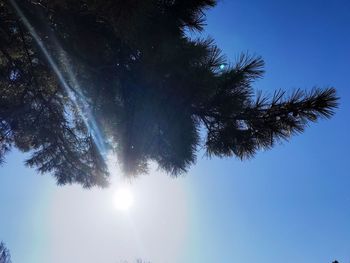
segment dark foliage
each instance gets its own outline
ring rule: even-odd
[[[2,241],[0,244],[0,263],[11,263],[11,257],[9,251],[6,247],[4,243]]]
[[[264,62],[261,58],[243,54],[234,65],[230,65],[212,39],[192,40],[185,36],[188,30],[201,31],[205,22],[205,10],[216,5],[215,0],[54,0],[29,0],[17,1],[18,9],[14,8],[13,1],[0,1],[0,161],[4,161],[5,154],[13,147],[32,154],[26,163],[44,173],[52,172],[59,184],[80,183],[85,187],[106,185],[108,173],[94,136],[87,126],[93,114],[103,133],[104,143],[115,152],[126,174],[131,175],[147,172],[147,164],[153,160],[164,170],[174,176],[186,171],[196,161],[196,152],[201,143],[200,128],[204,126],[206,133],[203,144],[209,156],[237,156],[242,159],[252,157],[258,150],[271,148],[276,142],[289,139],[292,135],[302,132],[309,122],[314,122],[321,117],[330,118],[338,103],[334,88],[316,89],[309,92],[298,90],[288,97],[284,91],[277,91],[271,96],[256,95],[252,87],[253,82],[264,75]],[[57,65],[60,75],[50,64],[37,41],[43,44]],[[78,99],[74,100],[62,83],[63,78]],[[90,116],[85,109],[92,112]],[[33,35],[33,27],[37,35]],[[31,26],[26,23],[27,18]]]

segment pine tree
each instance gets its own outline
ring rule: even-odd
[[[9,251],[6,247],[4,243],[2,242],[0,242],[0,263],[11,263],[11,257]]]
[[[0,1],[0,161],[13,147],[32,154],[26,163],[43,173],[52,172],[59,184],[80,183],[86,187],[107,185],[108,173],[95,131],[89,127],[97,127],[101,131],[102,143],[109,150],[114,151],[126,174],[130,176],[147,172],[149,161],[154,161],[164,170],[174,176],[184,172],[195,163],[197,150],[203,145],[209,156],[236,156],[242,159],[251,158],[261,149],[271,149],[278,141],[288,140],[291,136],[302,132],[309,123],[333,116],[338,101],[334,87],[308,91],[296,90],[289,97],[285,91],[277,91],[271,96],[264,96],[252,88],[253,83],[264,76],[264,62],[262,58],[243,53],[235,63],[230,64],[212,39],[192,39],[186,36],[189,30],[202,32],[205,22],[205,11],[216,4],[216,0],[81,0],[42,0]],[[49,53],[56,67],[46,58]]]

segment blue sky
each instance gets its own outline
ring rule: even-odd
[[[121,259],[143,257],[157,263],[189,263],[238,262],[242,263],[271,262],[295,263],[328,262],[337,259],[341,262],[350,263],[350,174],[348,170],[350,142],[347,137],[350,126],[350,93],[349,89],[350,61],[350,2],[345,0],[325,1],[296,1],[222,0],[208,15],[207,34],[215,38],[217,43],[232,61],[241,51],[261,55],[266,61],[266,77],[255,84],[256,88],[266,92],[271,92],[276,89],[310,88],[332,86],[336,87],[342,102],[334,118],[311,125],[303,134],[268,151],[259,153],[253,160],[242,162],[235,159],[208,159],[200,154],[198,162],[184,178],[171,179],[155,171],[148,176],[135,180],[131,186],[135,195],[135,205],[127,216],[112,210],[111,199],[114,191],[121,182],[120,176],[114,176],[111,189],[86,191],[77,186],[57,187],[51,176],[41,176],[23,166],[24,156],[16,152],[12,153],[4,166],[0,168],[0,239],[5,241],[12,252],[14,262],[40,263],[81,262],[120,262]]]

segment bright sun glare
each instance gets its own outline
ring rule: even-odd
[[[116,209],[123,211],[127,211],[132,207],[133,203],[133,196],[131,191],[127,188],[121,188],[117,190],[114,196],[114,204]]]

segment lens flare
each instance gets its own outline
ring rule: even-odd
[[[63,50],[57,41],[55,41],[55,45],[60,54],[63,56],[64,65],[63,65],[67,72],[69,82],[66,80],[56,62],[51,55],[38,34],[20,8],[17,4],[15,0],[10,0],[11,5],[12,5],[23,22],[23,23],[43,53],[47,60],[49,64],[55,73],[69,98],[76,108],[77,109],[94,141],[101,155],[105,157],[106,153],[107,154],[105,142],[104,138],[89,107],[86,99],[82,93],[78,82],[74,75]],[[73,83],[73,88],[69,83]]]

